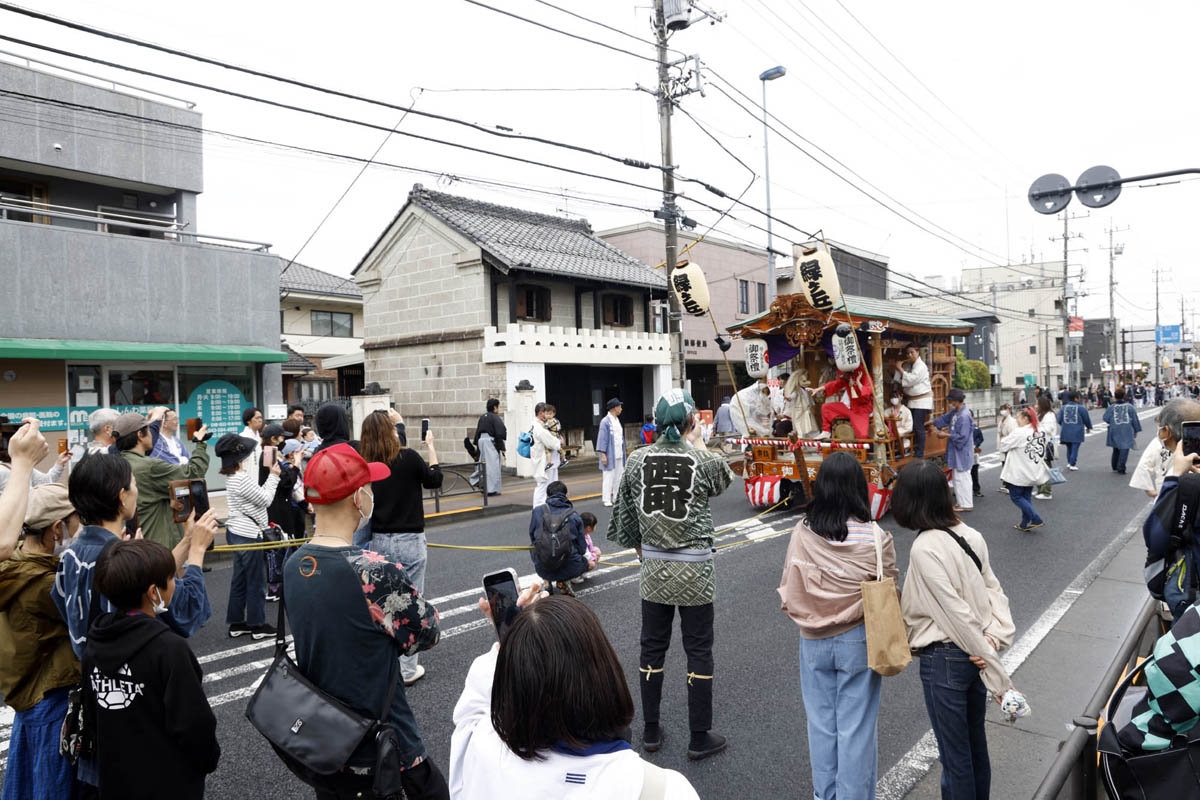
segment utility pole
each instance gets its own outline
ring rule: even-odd
[[[1159,307],[1159,290],[1161,270],[1156,267],[1154,272],[1155,278],[1155,290],[1156,294],[1155,309],[1155,324],[1154,337],[1155,347],[1154,351],[1155,355],[1155,384],[1159,384],[1161,363],[1159,337],[1160,316]]]
[[[665,258],[669,287],[671,276],[678,264],[678,209],[675,204],[676,200],[671,125],[673,105],[667,47],[668,35],[664,10],[664,0],[655,0],[655,27],[658,63],[657,94],[662,160],[663,207],[661,213],[664,221],[665,243]],[[682,332],[682,311],[676,294],[668,288],[669,316],[668,327],[673,355],[672,384],[677,387],[686,388],[686,362]]]
[[[1124,245],[1119,243],[1114,245],[1113,233],[1130,230],[1128,226],[1118,229],[1113,229],[1111,217],[1107,231],[1109,243],[1108,249],[1109,254],[1109,305],[1110,309],[1109,322],[1110,339],[1109,337],[1110,355],[1115,363],[1117,354],[1116,343],[1115,307],[1114,298],[1116,284],[1115,279],[1115,256],[1122,254]]]
[[[1069,242],[1071,238],[1083,238],[1081,233],[1077,233],[1072,236],[1069,231],[1069,223],[1072,219],[1083,218],[1089,215],[1072,215],[1064,210],[1063,215],[1063,233],[1062,237],[1063,247],[1063,273],[1062,328],[1064,347],[1064,383],[1071,386],[1075,385],[1072,374],[1074,363],[1071,353],[1069,330],[1068,286],[1069,276]],[[1057,237],[1051,237],[1051,241],[1057,241]]]
[[[1126,335],[1125,328],[1121,328],[1121,362],[1117,372],[1118,382],[1124,369],[1126,362]]]

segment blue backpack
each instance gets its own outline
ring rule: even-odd
[[[518,438],[517,455],[526,459],[531,458],[531,450],[533,442],[532,431],[521,432]]]
[[[974,447],[982,447],[984,440],[984,435],[982,431],[978,426],[974,426],[972,432]]]

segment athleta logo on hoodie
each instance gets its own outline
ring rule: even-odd
[[[94,667],[90,678],[92,690],[100,707],[107,710],[119,710],[128,708],[136,697],[144,694],[144,683],[136,683],[131,680],[125,680],[109,678],[105,676],[100,672],[98,667]],[[133,677],[127,663],[118,670],[118,675]]]

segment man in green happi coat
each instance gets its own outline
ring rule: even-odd
[[[726,737],[711,733],[712,717],[714,586],[714,531],[709,498],[726,490],[734,475],[722,456],[704,449],[693,399],[688,392],[674,388],[658,399],[654,419],[660,437],[653,445],[634,451],[629,457],[614,506],[607,537],[622,546],[636,548],[642,563],[640,580],[642,611],[640,684],[645,726],[642,746],[651,753],[662,746],[663,733],[659,718],[665,657],[668,650],[676,606],[679,610],[681,632],[687,657],[689,721],[691,732],[688,755],[693,761],[721,752],[726,746]]]

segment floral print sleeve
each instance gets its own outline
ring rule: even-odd
[[[393,638],[400,655],[412,655],[435,646],[440,637],[439,619],[436,609],[423,598],[409,580],[402,566],[389,561],[383,555],[367,551],[350,551],[345,555],[359,579],[371,618],[382,631]]]

